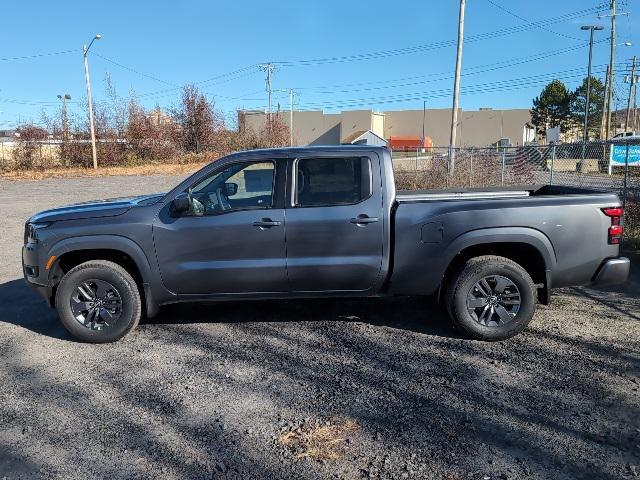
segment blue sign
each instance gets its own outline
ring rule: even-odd
[[[620,144],[621,145],[611,144],[610,161],[610,166],[624,166],[627,161],[629,166],[640,166],[640,145],[628,145]],[[627,147],[628,149],[628,161],[627,158]]]

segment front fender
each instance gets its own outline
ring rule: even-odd
[[[152,275],[150,264],[146,255],[137,243],[126,237],[115,235],[90,235],[86,236],[73,237],[64,239],[54,244],[49,251],[48,257],[53,256],[59,258],[66,253],[74,251],[85,250],[104,249],[121,251],[130,257],[135,263],[142,277],[144,283],[148,283],[151,279]]]
[[[49,251],[47,257],[54,255],[59,259],[66,253],[77,251],[104,249],[120,251],[129,256],[136,265],[142,278],[147,314],[150,318],[156,314],[161,303],[171,300],[173,295],[162,287],[159,277],[152,270],[148,257],[139,245],[129,238],[117,235],[91,235],[66,238],[54,244]]]

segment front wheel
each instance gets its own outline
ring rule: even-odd
[[[80,264],[66,273],[60,282],[56,294],[56,306],[61,322],[72,335],[83,341],[93,343],[105,343],[117,341],[137,326],[141,315],[141,298],[136,282],[126,269],[115,263],[103,260],[95,260]]]
[[[447,308],[454,325],[474,339],[490,341],[500,340],[512,337],[524,329],[532,319],[536,304],[536,292],[534,283],[527,271],[514,261],[500,256],[482,256],[468,260],[451,281],[447,290]]]

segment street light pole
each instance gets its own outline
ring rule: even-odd
[[[592,62],[593,45],[594,41],[594,31],[604,30],[604,27],[600,26],[596,26],[590,25],[588,26],[582,26],[581,29],[584,30],[590,30],[589,56],[588,59],[588,72],[587,79],[586,96],[584,120],[583,139],[583,143],[585,143],[589,140],[588,127],[588,122],[590,103],[591,78]]]
[[[89,70],[88,59],[88,53],[90,48],[95,40],[100,40],[102,35],[96,34],[87,47],[87,45],[83,45],[83,51],[85,74],[88,103],[89,118],[92,150],[93,168],[98,169],[97,156],[95,130],[93,107]]]
[[[294,129],[294,93],[295,93],[293,89],[289,89],[290,101],[290,123],[289,127],[290,133],[290,146],[293,146],[294,138],[293,127]]]
[[[63,136],[63,140],[68,140],[68,125],[67,104],[67,100],[70,100],[71,98],[70,94],[65,94],[63,95],[57,95],[57,98],[62,101],[62,122]]]

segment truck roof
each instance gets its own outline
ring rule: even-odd
[[[353,152],[379,150],[379,151],[388,150],[386,146],[364,145],[340,144],[342,145],[319,145],[296,147],[285,147],[258,149],[235,152],[230,155],[232,156],[250,153],[269,155],[271,154],[275,155],[292,154],[290,153],[307,154],[317,152],[330,152],[353,151]]]

